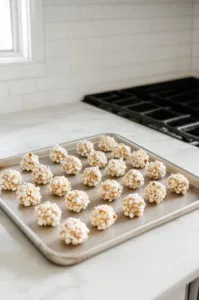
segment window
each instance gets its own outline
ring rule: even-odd
[[[43,32],[42,9],[42,0],[32,1],[34,0],[0,0],[0,63],[24,62],[35,61],[41,61],[43,57]]]
[[[11,51],[13,47],[12,35],[11,16],[10,1],[5,0],[1,0],[0,5],[0,50],[3,51]]]

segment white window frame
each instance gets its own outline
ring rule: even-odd
[[[11,63],[18,63],[39,62],[43,61],[43,4],[42,0],[10,0],[11,8],[11,14],[13,45],[13,51],[0,51],[0,64]]]

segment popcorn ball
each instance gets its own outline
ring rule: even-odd
[[[0,189],[11,191],[16,191],[18,187],[21,183],[22,179],[21,174],[17,171],[13,169],[5,169],[0,175]]]
[[[82,175],[82,180],[85,185],[91,186],[95,186],[101,182],[102,176],[101,172],[100,171],[98,166],[96,167],[90,167],[85,169]]]
[[[117,146],[117,143],[113,137],[109,136],[104,136],[101,138],[100,139],[98,146],[100,149],[101,150],[105,152],[109,152],[114,150],[113,149]]]
[[[147,153],[144,150],[140,149],[136,151],[134,151],[132,152],[130,157],[131,163],[134,168],[144,168],[148,162],[149,161],[149,157]]]
[[[159,161],[155,160],[157,161],[151,162],[150,163],[146,165],[146,170],[147,174],[150,178],[157,179],[163,178],[166,174],[166,166],[160,161]]]
[[[67,152],[65,148],[64,148],[59,145],[54,145],[50,152],[50,158],[52,161],[53,162],[57,163],[61,163],[62,160],[67,156]]]
[[[107,167],[106,168],[106,173],[112,176],[113,177],[119,177],[124,175],[127,167],[125,163],[122,159],[111,159],[109,162]]]
[[[100,189],[100,196],[101,196],[103,200],[107,200],[107,201],[111,202],[116,199],[119,198],[122,192],[123,188],[120,184],[120,183],[115,180],[111,180],[109,179],[103,182],[102,183]]]
[[[83,140],[83,141],[78,142],[76,146],[77,153],[82,156],[85,157],[87,157],[94,149],[93,143],[87,140]]]
[[[36,205],[40,203],[42,197],[40,193],[40,187],[36,187],[35,185],[31,183],[26,183],[26,181],[23,185],[19,186],[16,193],[18,201],[20,202],[20,204],[26,207],[33,206],[31,205]]]
[[[79,219],[70,217],[61,225],[60,238],[62,240],[67,244],[77,245],[82,243],[89,238],[88,237],[89,230],[84,222],[83,222]]]
[[[126,197],[123,199],[123,203],[122,208],[125,216],[129,217],[130,218],[134,218],[134,216],[136,216],[138,217],[143,215],[146,204],[145,205],[144,199],[137,193],[133,193],[135,194],[130,194]]]
[[[76,157],[71,155],[70,156],[68,155],[62,162],[62,167],[64,172],[69,175],[74,175],[78,174],[81,170],[82,168],[82,164],[79,158]]]
[[[183,175],[179,173],[175,174],[171,174],[168,179],[167,183],[169,190],[178,194],[183,194],[184,196],[188,190],[189,186],[189,182],[187,178]]]
[[[145,199],[149,201],[151,203],[155,202],[157,204],[161,202],[162,202],[166,195],[166,189],[164,185],[159,182],[153,181],[151,181],[146,187],[144,191]]]
[[[49,190],[51,194],[59,196],[63,196],[71,190],[71,185],[67,178],[63,176],[54,176],[56,177],[52,178],[48,187]]]
[[[88,205],[90,202],[88,195],[83,191],[75,190],[71,190],[73,191],[68,192],[65,197],[65,202],[67,209],[75,212],[79,212],[82,210],[86,209]]]
[[[119,143],[113,150],[113,154],[115,158],[118,158],[125,159],[129,157],[131,152],[131,148],[123,143]]]
[[[38,164],[39,164],[39,160],[38,156],[33,154],[34,153],[28,153],[26,154],[25,154],[22,158],[20,162],[20,166],[22,170],[31,171],[32,171],[34,167]]]
[[[51,226],[55,227],[59,225],[60,225],[60,223],[62,212],[56,203],[52,203],[48,201],[46,202],[41,204],[36,207],[35,206],[36,218],[37,224],[40,226]]]
[[[40,165],[36,165],[32,171],[33,181],[34,179],[35,183],[40,184],[47,184],[52,179],[53,175],[49,167],[49,166],[44,165],[42,164],[38,164]]]
[[[89,165],[94,166],[98,166],[99,168],[103,168],[107,163],[108,162],[107,159],[106,155],[103,152],[99,151],[94,151],[90,153],[88,157],[88,161]]]
[[[96,227],[97,227],[98,230],[104,230],[113,225],[117,218],[117,216],[114,210],[111,206],[104,204],[106,205],[99,205],[93,208],[91,216],[91,224]]]
[[[136,189],[139,188],[144,185],[144,178],[141,172],[137,170],[130,169],[126,174],[123,179],[125,185],[130,188],[132,189]]]

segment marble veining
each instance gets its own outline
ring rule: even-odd
[[[1,210],[0,213],[0,235],[1,239],[0,256],[0,286],[1,292],[5,299],[36,300],[41,299],[56,300],[68,298],[73,300],[86,299],[119,299],[133,295],[138,300],[161,299],[177,287],[186,283],[199,275],[198,243],[199,219],[198,211],[193,212],[131,240],[73,267],[60,267],[53,265],[47,261],[5,215]],[[75,103],[23,112],[5,114],[0,116],[0,158],[6,157],[38,148],[45,147],[54,143],[60,143],[104,132],[113,132],[124,136],[192,172],[198,176],[199,172],[198,165],[199,149],[127,120],[82,103]]]

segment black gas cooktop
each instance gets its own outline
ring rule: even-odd
[[[187,142],[199,147],[199,79],[190,77],[188,78],[176,80],[141,86],[106,92],[88,95],[84,97],[83,101],[92,105],[134,121]]]

